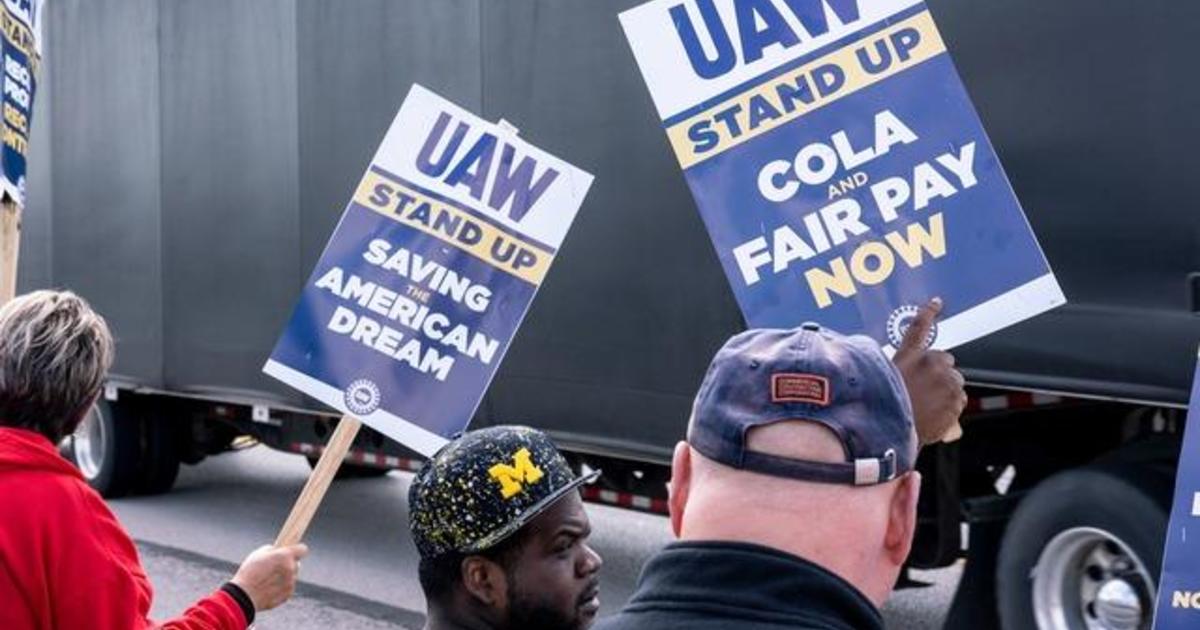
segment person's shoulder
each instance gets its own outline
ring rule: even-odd
[[[57,545],[60,540],[87,527],[95,510],[87,494],[95,492],[80,480],[46,471],[34,470],[11,470],[0,472],[0,531],[0,537],[9,543],[25,545],[40,541],[37,547]]]
[[[84,509],[91,501],[89,494],[95,494],[93,490],[82,480],[48,470],[36,469],[19,469],[0,472],[0,496],[5,496],[5,502],[15,506],[37,505],[40,511],[57,508],[62,509]]]
[[[43,470],[30,470],[0,475],[0,493],[5,499],[0,505],[0,522],[42,532],[52,538],[82,534],[107,534],[108,522],[116,520],[99,494],[84,481],[79,478]],[[34,505],[37,509],[27,509]]]

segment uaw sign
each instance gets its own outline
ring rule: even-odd
[[[412,87],[303,290],[301,298],[263,371],[347,414],[423,454],[431,455],[453,435],[466,427],[556,255],[593,179],[590,175],[518,138],[513,128],[489,123],[419,86]]]
[[[1178,464],[1174,497],[1168,529],[1153,628],[1157,630],[1189,630],[1200,627],[1200,565],[1197,561],[1200,556],[1200,485],[1200,425],[1200,382],[1200,366],[1198,366],[1190,399],[1190,405]]]
[[[42,0],[4,0],[0,7],[0,26],[3,32],[2,46],[3,70],[3,146],[0,150],[0,168],[3,194],[16,201],[18,205],[25,206],[25,181],[36,80],[41,57]]]
[[[847,333],[865,333],[895,347],[918,306],[939,295],[946,305],[934,345],[951,348],[1059,305],[1065,301],[964,89],[925,3],[915,0],[654,0],[621,14],[621,20],[672,147],[689,184],[745,318],[751,327],[790,327],[810,319]]]

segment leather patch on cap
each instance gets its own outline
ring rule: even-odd
[[[791,373],[777,373],[772,375],[772,402],[781,403],[786,402],[791,403],[795,402],[808,403],[826,406],[830,405],[830,391],[829,380],[825,377],[811,374]]]

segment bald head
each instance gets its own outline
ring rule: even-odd
[[[915,472],[878,485],[860,486],[803,481],[736,469],[709,459],[684,442],[678,443],[674,459],[670,503],[672,524],[678,537],[687,540],[728,540],[757,543],[797,555],[837,573],[879,604],[887,597],[911,546],[919,479]],[[747,451],[812,462],[844,463],[849,459],[841,440],[826,426],[807,420],[788,420],[751,428],[746,438]]]

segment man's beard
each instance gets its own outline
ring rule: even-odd
[[[559,610],[546,602],[514,589],[511,594],[509,609],[508,630],[581,630],[591,624],[580,615],[580,606],[585,602],[577,601],[570,611]],[[585,593],[592,589],[585,589]]]

